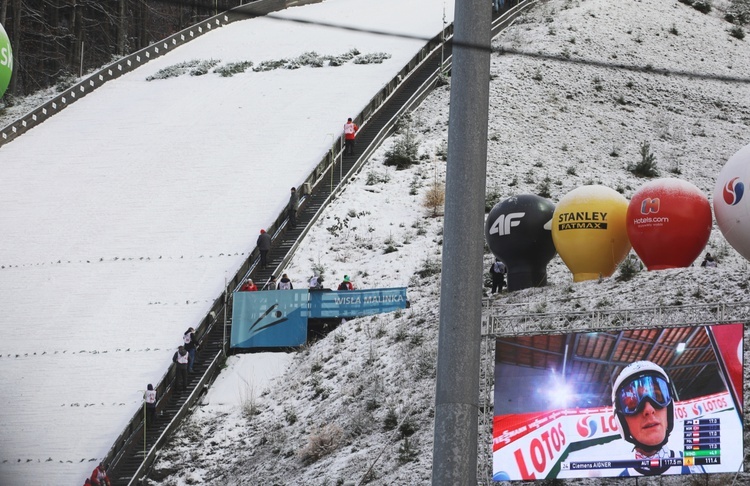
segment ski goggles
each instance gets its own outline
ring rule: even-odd
[[[672,400],[668,382],[662,376],[641,376],[626,382],[620,386],[616,395],[616,409],[627,415],[632,415],[638,413],[642,408],[645,399],[649,399],[652,404],[659,409],[666,407]]]

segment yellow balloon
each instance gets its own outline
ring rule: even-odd
[[[623,260],[630,250],[631,246],[627,235],[626,218],[629,201],[613,189],[599,185],[591,185],[577,188],[567,194],[559,201],[553,214],[552,227],[552,236],[555,247],[562,260],[574,275],[575,282],[611,276],[619,263]]]

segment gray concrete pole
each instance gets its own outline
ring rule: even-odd
[[[486,178],[489,90],[491,2],[487,0],[455,0],[455,11],[448,144],[448,152],[440,311],[432,481],[433,486],[477,485],[477,444],[481,317],[484,206]]]

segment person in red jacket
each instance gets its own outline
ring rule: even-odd
[[[247,279],[247,281],[241,286],[240,291],[257,291],[258,289],[251,279]]]
[[[345,143],[344,154],[354,155],[354,146],[356,133],[359,128],[357,124],[352,121],[352,118],[348,118],[347,122],[344,126]]]
[[[354,287],[355,288],[348,275],[345,275],[342,282],[339,285],[337,290],[354,290]]]
[[[110,481],[106,472],[106,467],[102,461],[93,471],[90,480],[91,484],[95,486],[111,486]]]

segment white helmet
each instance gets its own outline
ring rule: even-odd
[[[658,450],[667,442],[674,425],[674,401],[672,397],[671,383],[667,374],[661,367],[650,361],[637,361],[625,367],[620,373],[612,386],[612,400],[613,412],[620,428],[620,433],[623,439],[645,450]],[[634,414],[641,410],[646,399],[656,408],[667,408],[668,427],[663,441],[657,445],[647,445],[640,442],[632,436],[625,418],[626,414]],[[628,394],[627,398],[632,402],[630,406],[633,410],[624,410],[623,399],[618,400],[618,394],[624,393],[624,387],[633,381],[645,377],[655,377],[664,379],[652,391],[656,393],[648,393],[643,397],[636,395]]]

